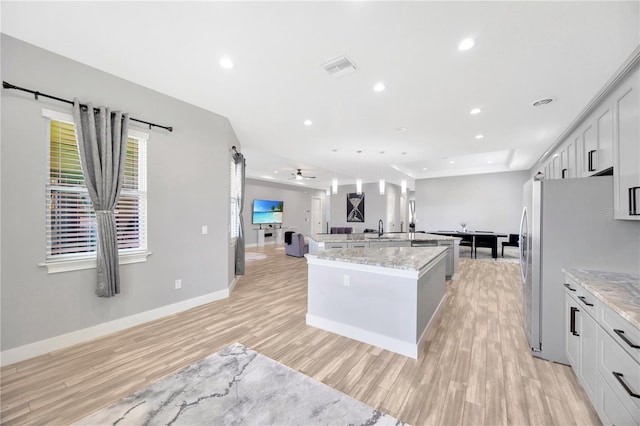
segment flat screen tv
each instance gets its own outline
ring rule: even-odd
[[[252,224],[283,224],[283,201],[266,200],[254,199],[253,203],[252,220]]]

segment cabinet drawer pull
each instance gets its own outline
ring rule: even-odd
[[[613,371],[615,372],[612,372],[614,376],[627,392],[631,397],[638,398],[640,399],[640,394],[634,393],[631,389],[626,383],[623,379],[623,375],[624,374]]]
[[[626,337],[623,330],[618,329],[614,329],[614,332],[627,344],[632,348],[636,349],[640,349],[640,345],[637,345],[635,344]]]
[[[564,168],[566,169],[562,169],[561,176],[562,180],[563,179],[567,178],[567,175],[568,169]]]
[[[596,150],[592,150],[588,152],[588,171],[595,171],[596,169],[594,165],[594,159],[593,157],[596,152]]]
[[[570,311],[570,332],[575,336],[579,336],[579,333],[576,332],[575,327],[575,313],[580,311],[576,308],[571,306]]]
[[[566,283],[564,283],[564,286],[571,291],[574,291],[575,293],[576,289],[572,288],[571,288],[570,284]]]
[[[586,301],[586,298],[583,296],[578,296],[578,300],[579,298],[581,302],[582,302],[587,306],[594,306],[594,305]]]
[[[631,187],[628,189],[629,195],[628,193],[629,205],[629,215],[632,216],[636,216],[640,215],[640,212],[638,211],[637,204],[637,196],[636,192],[640,187],[640,186],[635,186],[637,187]]]

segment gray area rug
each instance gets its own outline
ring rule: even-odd
[[[85,425],[254,425],[398,425],[403,423],[324,384],[310,378],[239,344],[235,343],[195,364],[81,420],[75,424]]]

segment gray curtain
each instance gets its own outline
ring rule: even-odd
[[[236,152],[234,154],[234,160],[236,168],[236,172],[240,171],[240,190],[238,196],[239,232],[236,244],[235,261],[235,275],[245,275],[245,242],[244,233],[243,212],[244,204],[245,182],[245,172],[246,164],[244,156],[240,153]]]
[[[120,292],[118,253],[115,216],[114,211],[120,193],[125,163],[129,116],[120,112],[112,112],[103,106],[96,111],[90,103],[86,108],[81,106],[77,99],[74,99],[73,113],[80,156],[85,183],[96,214],[97,228],[97,275],[96,294],[100,297],[111,297]]]

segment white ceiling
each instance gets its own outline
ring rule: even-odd
[[[335,173],[341,184],[354,183],[357,176],[370,183],[382,177],[396,184],[407,178],[410,189],[417,178],[529,169],[580,113],[640,42],[639,1],[531,2],[265,2],[1,2],[2,32],[230,118],[248,162],[247,176],[294,183],[286,179],[298,168],[318,178],[301,183],[326,189]],[[358,66],[358,72],[333,80],[320,66],[325,62],[345,54]],[[477,46],[464,53],[457,49],[460,40],[473,36]],[[236,63],[233,69],[222,69],[219,64],[221,56],[228,56]],[[532,102],[550,96],[557,101],[543,107],[533,108]],[[381,80],[387,86],[384,92],[373,92],[373,85]],[[468,114],[474,106],[483,109],[479,115]],[[302,123],[307,119],[314,121],[310,127]],[[153,110],[145,118],[153,122]]]

